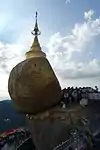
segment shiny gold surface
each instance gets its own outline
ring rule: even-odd
[[[61,97],[61,89],[58,81],[47,59],[43,57],[33,57],[35,58],[28,59],[24,61],[19,64],[14,68],[13,69],[10,74],[8,86],[9,92],[12,99],[13,100],[15,101],[16,106],[19,106],[19,111],[27,113],[36,113],[45,110],[59,102],[59,101]]]
[[[32,58],[35,57],[46,57],[46,54],[42,51],[39,43],[38,38],[39,37],[35,36],[34,41],[30,49],[26,54],[26,59]]]
[[[40,35],[40,33],[37,22],[37,12],[36,15],[36,21],[34,30],[32,32],[33,35],[35,35],[35,37],[32,45],[30,49],[26,54],[26,60],[25,60],[14,67],[11,72],[9,77],[8,86],[8,90],[12,100],[14,101],[14,104],[17,110],[17,111],[28,114],[36,114],[38,113],[46,110],[59,102],[61,98],[61,88],[58,81],[56,76],[50,64],[46,58],[46,54],[42,51],[38,40],[38,35]]]

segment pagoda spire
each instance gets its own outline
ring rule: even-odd
[[[37,20],[37,16],[38,14],[36,10],[36,14],[35,18],[36,18],[34,30],[30,33],[33,33],[31,34],[35,36],[34,39],[33,43],[30,49],[26,54],[26,59],[34,57],[46,57],[46,55],[41,49],[40,44],[38,40],[38,37],[41,33],[38,26]]]
[[[33,31],[31,33],[36,36],[40,35],[41,33],[39,30],[37,20],[37,16],[38,14],[36,10],[36,17],[35,15],[36,19],[35,26]]]

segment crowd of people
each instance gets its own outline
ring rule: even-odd
[[[88,131],[87,129],[83,131],[78,128],[74,127],[76,128],[71,129],[70,134],[71,136],[65,141],[60,145],[55,148],[54,150],[65,150],[63,149],[70,150],[93,150],[93,149],[95,146],[95,139],[89,129]]]
[[[67,108],[67,105],[71,102],[78,102],[79,103],[82,98],[88,98],[88,94],[91,93],[99,93],[98,88],[96,85],[95,88],[87,87],[78,87],[80,88],[76,87],[75,88],[73,87],[69,87],[62,90],[62,101],[65,105]]]
[[[6,145],[11,146],[9,145],[14,145],[16,147],[22,143],[23,141],[29,137],[30,137],[30,133],[29,130],[20,130],[18,131],[17,129],[17,131],[11,134],[6,134],[8,135],[2,136],[0,138],[0,149],[1,149]]]

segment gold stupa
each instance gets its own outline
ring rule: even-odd
[[[26,53],[26,59],[20,63],[15,66],[12,70],[9,77],[8,86],[8,90],[11,98],[14,102],[17,111],[24,113],[31,114],[36,114],[46,110],[57,104],[60,101],[61,97],[61,88],[58,80],[49,62],[46,57],[46,55],[41,49],[38,39],[38,35],[40,35],[40,32],[38,27],[37,18],[37,11],[36,14],[36,21],[34,31],[33,29],[32,33],[35,37],[33,43],[29,51],[27,52]]]

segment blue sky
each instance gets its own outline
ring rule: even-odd
[[[42,33],[40,37],[40,41],[43,51],[45,51],[50,62],[54,69],[62,87],[69,86],[96,86],[100,87],[100,29],[100,10],[99,8],[100,4],[99,0],[94,1],[88,0],[44,0],[0,0],[0,99],[10,98],[7,90],[7,83],[9,75],[10,70],[19,62],[24,59],[24,53],[29,50],[33,40],[33,36],[31,34],[32,29],[34,28],[35,18],[35,12],[38,11],[38,20],[40,29]]]
[[[97,16],[99,16],[99,4],[100,4],[99,0],[95,2],[90,0],[86,0],[82,1],[78,0],[70,0],[71,2],[67,4],[66,5],[65,0],[54,0],[56,1],[50,0],[41,0],[43,1],[37,0],[13,0],[7,0],[9,1],[3,0],[4,1],[0,1],[1,5],[0,6],[1,17],[7,18],[8,19],[8,23],[4,28],[2,31],[4,37],[8,39],[9,32],[11,32],[10,38],[12,38],[13,34],[13,32],[17,32],[17,29],[21,30],[22,29],[24,25],[26,26],[26,23],[27,22],[30,26],[33,22],[34,24],[34,16],[36,9],[39,13],[39,23],[41,28],[44,35],[47,36],[59,31],[63,34],[67,34],[72,28],[76,22],[82,22],[83,20],[83,18],[84,12],[89,10],[92,9],[96,12]],[[18,38],[17,36],[16,34],[16,38]],[[24,23],[26,20],[25,24]]]

